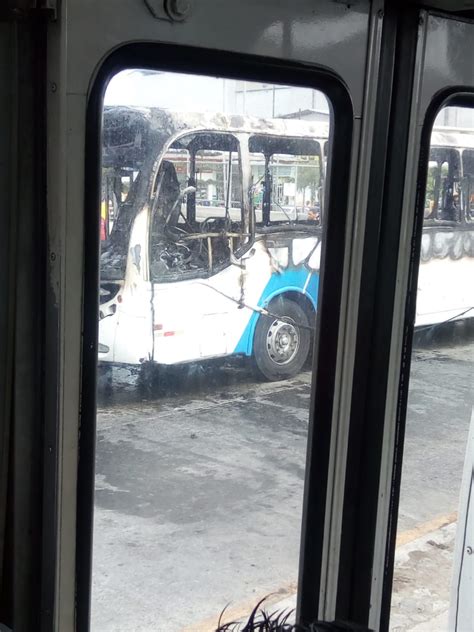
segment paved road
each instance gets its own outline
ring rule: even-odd
[[[311,374],[305,372],[293,380],[279,384],[256,383],[246,367],[194,367],[162,377],[161,392],[142,402],[136,388],[124,388],[102,397],[97,426],[97,462],[93,602],[93,631],[98,632],[129,630],[173,632],[213,618],[229,603],[253,605],[257,598],[271,592],[291,593],[296,581]],[[436,516],[455,511],[472,400],[472,365],[474,336],[455,327],[435,337],[428,331],[419,342],[413,363],[400,519],[400,530],[412,529]]]

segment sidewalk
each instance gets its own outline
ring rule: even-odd
[[[390,632],[447,632],[447,626],[450,594],[451,576],[456,528],[455,514],[432,522],[434,529],[429,531],[423,524],[419,530],[401,533],[396,551],[390,627]],[[270,596],[266,602],[266,610],[271,612],[295,610],[297,596],[293,593],[282,598],[277,595]],[[246,609],[230,607],[223,617],[223,622],[245,618],[256,604],[248,604]],[[216,623],[209,621],[187,628],[181,632],[213,632]]]
[[[449,607],[452,565],[453,561],[456,523],[452,522],[397,548],[392,600],[391,619],[391,632],[446,632]]]

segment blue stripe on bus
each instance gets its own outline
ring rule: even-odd
[[[319,272],[311,271],[306,268],[303,267],[299,268],[290,268],[280,273],[273,273],[263,291],[258,304],[259,307],[267,307],[270,301],[277,296],[289,291],[295,291],[303,294],[308,297],[316,310],[318,290],[319,286]],[[253,341],[255,329],[259,315],[255,311],[250,318],[244,331],[234,351],[235,354],[243,354],[251,357],[253,351]],[[308,283],[308,275],[312,275],[310,277]]]

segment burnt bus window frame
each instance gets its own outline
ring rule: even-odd
[[[459,217],[455,219],[443,217],[446,213],[446,209],[444,205],[446,194],[446,184],[450,181],[455,182],[460,180],[459,176],[461,160],[461,155],[458,149],[454,147],[444,148],[436,146],[430,149],[430,159],[428,165],[429,172],[429,163],[436,162],[437,166],[434,174],[433,191],[433,206],[429,215],[424,218],[424,226],[445,224],[454,225],[462,223],[462,213],[460,208]],[[446,176],[443,176],[443,167],[447,162],[448,172]],[[428,172],[427,174],[427,187],[428,185]],[[425,213],[426,211],[426,198],[425,200]],[[441,206],[440,199],[442,200]]]
[[[474,205],[472,197],[474,194],[474,173],[469,175],[469,180],[467,190],[467,200],[464,196],[464,207],[461,203],[461,210],[462,220],[466,225],[471,226],[474,222]],[[465,186],[465,181],[466,177],[465,173],[465,166],[467,161],[464,154],[468,154],[473,157],[468,158],[472,163],[474,172],[474,148],[464,148],[461,154],[461,168],[463,174],[461,180],[461,191],[463,186]]]
[[[380,632],[388,632],[389,625],[398,520],[399,505],[402,479],[403,457],[405,440],[407,411],[415,319],[419,268],[421,261],[421,249],[423,229],[425,222],[424,214],[426,189],[431,145],[431,137],[436,117],[443,108],[450,106],[474,108],[474,91],[471,87],[455,86],[443,91],[432,101],[427,110],[422,130],[419,156],[414,218],[410,256],[402,348],[403,352],[399,382],[395,443],[392,474],[390,519],[387,540],[385,559],[385,575],[383,585]]]
[[[241,140],[234,132],[230,131],[223,132],[210,129],[189,129],[172,136],[165,144],[161,153],[153,160],[152,175],[152,184],[150,188],[151,212],[149,237],[148,235],[149,261],[148,271],[150,281],[156,284],[175,282],[180,279],[185,280],[199,278],[207,278],[231,265],[230,260],[206,268],[202,267],[193,271],[170,272],[161,275],[151,268],[155,262],[153,256],[154,246],[152,242],[153,238],[153,223],[156,217],[156,208],[159,201],[160,192],[158,190],[162,166],[165,160],[171,161],[167,154],[171,150],[180,148],[173,145],[179,145],[181,141],[189,136],[194,137],[183,150],[188,151],[195,170],[197,154],[201,151],[206,151],[210,148],[203,147],[197,148],[191,146],[197,143],[196,139],[212,136],[226,136],[235,141],[236,148],[232,150],[227,149],[218,151],[230,151],[237,154],[238,178],[240,189],[240,219],[234,223],[240,223],[242,229],[245,229],[245,216]],[[197,203],[196,192],[186,195],[186,221],[196,223],[196,209]],[[254,238],[250,218],[248,218],[249,233],[244,233],[247,237],[247,241],[233,250],[232,255],[239,258],[252,247]],[[187,174],[187,181],[191,174]]]
[[[333,403],[335,387],[339,321],[342,289],[345,246],[354,116],[351,97],[343,81],[335,74],[320,66],[224,51],[161,43],[127,44],[112,52],[98,70],[89,97],[86,116],[84,207],[84,253],[83,330],[77,500],[76,545],[76,620],[78,630],[88,630],[90,621],[96,425],[96,388],[98,337],[99,258],[100,244],[101,145],[103,99],[109,80],[120,71],[133,68],[212,76],[304,87],[322,91],[328,99],[333,123],[329,145],[330,160],[326,168],[326,216],[322,254],[321,289],[318,295],[317,331],[325,334],[314,339],[313,379],[308,432],[298,590],[304,609],[317,613],[320,589]],[[331,171],[338,174],[337,179],[330,177]]]
[[[264,157],[264,188],[266,188],[267,182],[267,170],[273,157],[283,154],[294,156],[313,156],[318,158],[318,163],[317,167],[319,174],[319,181],[318,190],[324,191],[326,175],[323,163],[323,152],[321,140],[318,136],[313,139],[304,136],[300,137],[291,136],[285,137],[293,143],[302,145],[306,143],[309,151],[302,153],[297,153],[294,151],[285,151],[279,152],[275,150],[266,153],[263,149],[253,145],[260,143],[276,144],[282,140],[282,137],[274,136],[270,133],[252,133],[248,139],[248,147],[249,155],[260,154]],[[270,227],[274,229],[287,223],[287,220],[276,220],[272,218],[273,194],[273,189],[269,193],[269,199],[270,207],[267,212],[267,218],[265,214],[264,204],[262,204],[262,220],[257,222],[255,209],[253,201],[251,203],[251,214],[255,224],[253,236],[257,233],[265,232],[266,228]],[[312,232],[318,232],[310,229],[321,228],[321,220],[323,213],[322,200],[320,200],[320,221],[313,225],[307,221],[295,219],[293,223],[296,227],[300,225],[309,227],[308,234]],[[312,153],[309,150],[312,144],[317,146],[317,151]],[[328,140],[323,143],[327,146]],[[320,197],[324,198],[324,194]]]

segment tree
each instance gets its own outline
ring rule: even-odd
[[[319,165],[315,164],[304,164],[302,165],[297,165],[297,169],[296,186],[299,191],[303,191],[308,188],[310,189],[311,201],[316,200],[316,194],[320,181],[320,172]]]

